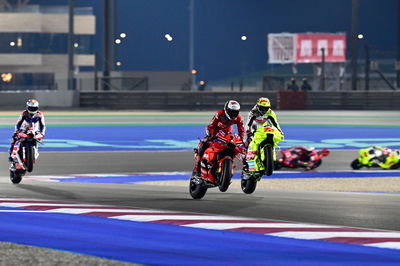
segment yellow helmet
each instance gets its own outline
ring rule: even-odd
[[[257,110],[262,114],[263,114],[267,113],[270,109],[271,106],[270,101],[269,99],[265,97],[261,97],[257,102]]]

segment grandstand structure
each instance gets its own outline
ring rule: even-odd
[[[31,5],[28,0],[11,1],[0,0],[0,34],[2,41],[0,45],[0,72],[3,78],[0,79],[0,90],[4,91],[11,90],[67,90],[68,60],[68,53],[69,13],[68,6],[57,6]],[[95,63],[95,57],[92,45],[93,37],[96,32],[95,22],[96,20],[91,7],[80,7],[74,9],[74,59],[75,73],[79,72],[79,67],[93,67]]]

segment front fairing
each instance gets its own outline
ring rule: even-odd
[[[277,146],[279,142],[283,141],[283,136],[279,130],[275,127],[266,122],[263,126],[256,129],[252,141],[249,146],[249,149],[253,151],[260,151],[261,152],[256,152],[254,160],[250,160],[252,165],[254,161],[256,171],[263,170],[262,162],[265,158],[264,157],[264,149],[263,151],[264,146],[259,150],[260,143],[265,143],[272,146],[274,150]],[[276,152],[273,153],[274,159],[276,161]]]
[[[371,160],[373,159],[373,155],[372,157],[369,153],[369,148],[365,148],[367,149],[360,149],[359,152],[360,156],[358,158],[359,163],[365,166],[369,166],[369,167],[373,166],[373,164]]]

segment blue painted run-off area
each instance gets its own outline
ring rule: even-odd
[[[400,260],[400,252],[396,250],[377,248],[312,240],[303,240],[246,233],[217,230],[210,230],[152,223],[127,221],[82,215],[49,213],[40,212],[32,213],[21,212],[14,208],[0,207],[0,241],[50,248],[116,260],[148,265],[333,265],[396,265]]]
[[[41,151],[85,151],[152,150],[189,150],[197,146],[198,137],[204,137],[204,126],[128,126],[58,127],[54,127],[48,126],[45,144],[41,147]],[[283,130],[285,134],[285,141],[280,143],[280,148],[285,148],[298,145],[305,146],[313,146],[317,148],[344,149],[357,149],[372,145],[376,145],[387,146],[393,148],[400,148],[400,127],[389,128],[383,127],[348,127],[320,126],[284,126]],[[12,134],[12,128],[0,128],[0,147],[5,148],[9,147],[9,141]]]
[[[53,176],[47,179],[53,181],[66,182],[89,183],[101,183],[124,184],[128,184],[141,182],[158,181],[164,181],[189,180],[191,173],[157,173],[145,174],[147,173],[135,174],[113,175],[102,174],[87,176],[63,176],[59,178]],[[268,177],[264,176],[263,179],[282,179],[305,178],[309,179],[312,178],[360,178],[383,177],[400,177],[400,171],[365,171],[359,172],[355,171],[351,172],[285,172],[275,171],[273,175]],[[240,173],[235,173],[232,179],[240,179]]]

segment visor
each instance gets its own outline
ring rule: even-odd
[[[30,112],[37,112],[39,108],[38,107],[34,107],[31,106],[27,107],[27,110]]]
[[[258,110],[262,113],[265,113],[269,111],[270,107],[260,106],[258,106]]]
[[[237,110],[228,110],[227,112],[231,119],[234,119],[239,115],[239,111]]]

